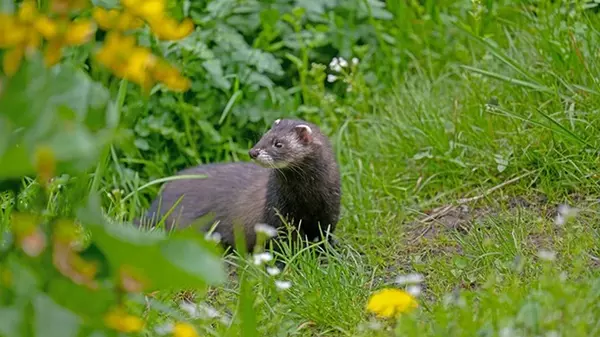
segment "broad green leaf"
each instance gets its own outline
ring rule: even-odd
[[[182,269],[199,278],[203,279],[210,284],[218,284],[224,280],[224,274],[221,272],[222,268],[222,263],[220,259],[215,258],[207,249],[191,239],[176,238],[172,237],[161,245],[161,250],[165,257],[174,265]]]
[[[224,90],[230,90],[231,84],[224,76],[222,66],[220,60],[216,59],[211,59],[203,62],[202,65],[207,71],[210,75],[210,77],[218,87]]]
[[[0,307],[0,337],[15,337],[22,336],[21,326],[23,318],[23,308],[15,307]]]
[[[84,317],[99,317],[108,310],[110,306],[114,304],[117,299],[116,294],[111,288],[101,288],[97,290],[92,290],[80,285],[76,284],[69,279],[65,278],[52,278],[48,285],[48,295],[52,297],[56,303]]]
[[[34,330],[35,336],[44,337],[76,337],[79,329],[82,322],[81,318],[76,315],[72,312],[55,303],[51,298],[44,294],[40,293],[36,297],[33,302],[34,313],[35,317],[34,322]]]
[[[217,284],[225,281],[225,274],[221,259],[207,247],[200,245],[198,240],[191,238],[182,238],[176,234],[169,238],[164,232],[154,231],[141,231],[131,225],[110,223],[102,215],[97,195],[91,194],[86,207],[78,209],[78,218],[91,232],[93,241],[108,259],[112,270],[117,273],[121,266],[133,267],[141,276],[149,289],[168,288],[202,287],[207,284]]]
[[[10,144],[0,156],[0,174],[0,178],[19,178],[24,176],[31,175],[35,172],[31,156],[31,151],[22,144]]]
[[[14,257],[8,260],[6,264],[12,274],[11,278],[13,281],[13,289],[17,296],[26,298],[35,295],[39,289],[40,285],[39,282],[38,277],[35,273],[30,266],[22,263]]]
[[[12,14],[15,10],[15,5],[13,0],[0,0],[0,13]]]
[[[111,140],[114,129],[118,123],[118,114],[107,90],[99,83],[94,82],[84,71],[66,64],[56,66],[49,69],[44,67],[39,55],[35,55],[26,61],[16,75],[8,80],[0,98],[0,132],[0,162],[9,164],[0,167],[0,178],[8,177],[12,178],[35,174],[33,164],[34,152],[39,145],[46,145],[52,148],[57,160],[58,173],[67,173],[74,174],[84,172],[95,165],[101,148]]]
[[[4,89],[0,98],[0,115],[6,117],[12,124],[13,128],[24,127],[30,128],[35,125],[40,128],[34,131],[40,133],[44,133],[50,129],[55,118],[49,113],[54,111],[47,106],[52,96],[55,92],[54,87],[55,83],[52,83],[52,75],[43,65],[39,57],[32,57],[20,67],[19,71],[12,77],[6,81]]]

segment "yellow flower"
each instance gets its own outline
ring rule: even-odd
[[[135,39],[131,36],[122,34],[116,31],[111,31],[107,36],[103,46],[96,54],[96,59],[102,64],[113,72],[117,77],[124,78],[141,86],[144,91],[148,91],[157,81],[163,82],[166,86],[175,91],[186,91],[191,85],[190,80],[182,76],[179,71],[151,53],[150,49],[135,45]]]
[[[198,333],[197,332],[193,326],[187,323],[183,322],[178,322],[173,326],[172,335],[175,337],[199,337]]]
[[[140,17],[148,21],[153,19],[159,17],[163,16],[165,8],[165,0],[121,0],[121,2],[126,9],[135,15]]]
[[[192,20],[188,18],[184,19],[180,24],[175,20],[171,18],[165,17],[156,17],[149,21],[151,28],[152,32],[161,40],[179,40],[191,34],[194,28],[194,25]]]
[[[127,313],[124,309],[119,307],[111,310],[104,316],[104,322],[106,326],[110,328],[118,331],[127,333],[138,332],[142,330],[144,326],[144,323],[139,317],[127,314]]]
[[[387,318],[396,316],[396,315],[410,311],[418,306],[418,304],[413,296],[403,290],[388,288],[379,291],[371,295],[366,308],[367,310],[376,314],[381,317],[385,317]]]
[[[133,36],[127,35],[123,35],[117,32],[109,32],[107,35],[103,45],[96,54],[97,60],[106,67],[110,69],[117,77],[124,77],[124,69],[129,55],[135,46],[135,40]]]
[[[133,49],[127,62],[124,69],[124,78],[138,84],[146,89],[152,84],[153,80],[150,75],[150,70],[156,62],[156,58],[147,48],[136,47],[138,48]]]
[[[64,34],[64,40],[65,44],[70,45],[80,45],[85,43],[89,41],[95,32],[95,25],[93,21],[87,20],[80,20],[78,21],[69,23]]]
[[[95,7],[92,14],[94,19],[102,29],[106,30],[110,30],[114,29],[122,31],[139,28],[143,25],[143,21],[128,12],[121,12],[116,9],[111,9],[107,10],[103,8],[99,7]]]
[[[3,57],[3,70],[7,76],[11,76],[15,74],[20,67],[21,61],[24,55],[24,50],[21,48],[13,48],[5,53]]]
[[[3,61],[3,70],[9,76],[13,75],[19,68],[26,51],[38,48],[41,42],[40,35],[33,26],[35,20],[38,16],[36,5],[35,1],[25,0],[21,5],[16,15],[12,16],[4,14],[0,15],[0,47],[10,49],[4,54]]]
[[[190,80],[182,76],[177,69],[164,62],[160,62],[153,70],[153,75],[155,79],[163,83],[172,90],[177,91],[184,91],[188,89],[191,84]]]
[[[47,36],[48,44],[46,47],[44,55],[44,59],[47,66],[51,66],[59,62],[62,55],[62,48],[67,45],[80,45],[89,41],[95,31],[95,25],[93,21],[87,20],[81,20],[73,22],[63,19],[54,24],[57,26],[55,33]],[[48,25],[48,31],[51,31],[51,25]]]
[[[16,16],[0,14],[0,48],[9,48],[3,58],[3,68],[5,73],[11,77],[19,68],[25,53],[39,48],[43,36],[48,42],[44,56],[45,61],[48,66],[56,63],[60,60],[63,45],[75,45],[84,43],[88,41],[95,29],[93,22],[88,20],[83,20],[75,22],[70,22],[66,18],[56,21],[39,13],[35,1],[25,0],[18,9]]]
[[[45,16],[41,16],[34,21],[33,24],[36,30],[46,39],[52,39],[57,35],[58,29],[56,22]]]
[[[23,1],[19,9],[17,14],[20,21],[26,23],[32,23],[35,18],[37,17],[38,13],[37,9],[37,5],[35,1],[28,0],[24,0],[26,1]]]
[[[56,160],[54,151],[51,147],[44,145],[37,147],[34,155],[35,165],[39,178],[41,184],[45,186],[50,180],[54,176],[56,168]]]
[[[15,16],[3,13],[0,13],[0,48],[5,48],[14,46],[20,43],[25,39],[26,33],[23,28],[24,28]]]

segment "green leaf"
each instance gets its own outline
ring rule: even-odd
[[[200,239],[184,238],[175,234],[169,238],[164,232],[154,231],[141,231],[131,225],[110,223],[102,215],[98,197],[93,193],[89,198],[86,207],[79,209],[77,213],[80,220],[91,232],[93,241],[107,258],[113,272],[117,273],[121,266],[130,266],[142,274],[143,281],[148,282],[147,287],[152,289],[163,288],[170,288],[203,287],[207,284],[217,284],[223,282],[226,276],[221,259],[208,248],[208,244],[202,245]]]
[[[220,60],[216,59],[211,59],[203,62],[202,64],[203,66],[211,76],[211,80],[220,88],[224,90],[230,90],[231,84],[224,76],[222,66]]]
[[[248,276],[247,273],[242,271],[240,289],[240,294],[238,306],[238,314],[240,318],[242,337],[254,337],[258,336],[257,321],[257,313],[254,307],[255,296],[253,288],[253,283]]]
[[[220,272],[222,269],[222,263],[220,259],[215,259],[210,252],[195,241],[190,239],[176,238],[174,236],[161,245],[161,250],[164,255],[171,263],[171,264],[189,272],[191,275],[195,275],[198,279],[203,279],[210,284],[216,284],[221,283],[224,279],[225,275]]]
[[[17,296],[27,298],[36,294],[39,289],[40,285],[37,276],[30,266],[25,264],[21,263],[17,258],[11,257],[7,262],[8,267],[13,277],[11,277],[14,281],[13,289]]]
[[[34,313],[35,314],[34,325],[35,336],[44,337],[75,337],[82,322],[81,318],[76,315],[72,312],[55,303],[51,298],[44,294],[40,293],[33,301]]]
[[[21,326],[23,318],[23,308],[15,307],[4,307],[0,308],[0,337],[15,337],[22,336]]]
[[[22,144],[10,144],[0,155],[0,163],[8,163],[6,164],[0,165],[0,178],[19,178],[24,176],[31,175],[35,172],[29,150]]]
[[[77,284],[66,278],[54,278],[49,281],[48,290],[48,295],[52,297],[56,303],[83,316],[94,317],[98,317],[105,313],[113,303],[117,300],[116,293],[109,288],[101,288],[97,290],[92,290]]]
[[[0,0],[0,13],[12,14],[15,10],[15,5],[13,0]]]
[[[8,80],[0,99],[0,130],[3,134],[0,138],[0,161],[7,164],[0,167],[0,178],[6,177],[13,178],[34,174],[33,154],[37,147],[42,144],[50,146],[54,151],[60,173],[76,174],[81,173],[95,166],[101,149],[112,139],[114,130],[118,122],[118,114],[107,90],[99,83],[95,82],[82,70],[66,64],[56,66],[48,69],[43,64],[39,55],[34,55],[25,62],[16,75]]]

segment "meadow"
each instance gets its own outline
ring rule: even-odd
[[[28,3],[3,0],[0,7],[0,55],[3,59],[0,92],[0,336],[365,336],[600,336],[600,199],[599,171],[600,86],[600,4],[592,1],[422,0],[291,1],[217,0],[198,1],[124,0],[43,0]],[[321,254],[311,250],[224,255],[214,241],[191,232],[140,231],[129,224],[146,209],[167,176],[199,163],[249,160],[247,151],[276,118],[299,117],[318,124],[333,142],[342,175],[342,217],[335,233],[338,244]],[[383,289],[389,290],[378,302],[397,309],[397,314],[383,317],[366,306]]]

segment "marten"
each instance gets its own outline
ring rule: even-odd
[[[214,217],[211,224],[217,223],[213,230],[220,235],[222,244],[234,247],[234,223],[242,226],[248,252],[256,245],[255,224],[266,224],[279,230],[283,225],[281,217],[298,229],[297,234],[310,241],[322,240],[322,234],[334,233],[340,214],[341,192],[340,171],[330,141],[316,125],[302,120],[278,119],[249,151],[252,162],[212,163],[184,169],[177,175],[205,175],[205,178],[187,178],[168,182],[146,212],[144,223],[154,226],[173,208],[171,212],[165,219],[165,228],[184,228],[203,216],[211,213]]]

